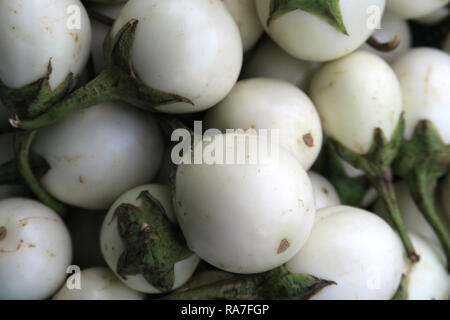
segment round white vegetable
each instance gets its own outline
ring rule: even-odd
[[[63,202],[86,209],[96,210],[107,209],[119,195],[129,189],[151,181],[158,171],[161,161],[163,150],[162,136],[153,116],[130,106],[116,103],[108,102],[80,111],[50,127],[40,130],[34,146],[34,151],[46,159],[51,168],[42,179],[43,186],[56,198]]]
[[[394,187],[401,215],[407,230],[423,237],[432,244],[435,248],[439,250],[444,258],[445,256],[441,247],[440,242],[436,234],[424,217],[420,210],[416,205],[410,193],[408,186],[406,182],[397,182]],[[376,203],[373,209],[375,213],[386,219],[386,221],[390,221],[389,214],[387,209],[382,199],[379,199]]]
[[[372,34],[374,38],[381,43],[385,43],[389,42],[393,39],[398,35],[400,42],[397,48],[391,51],[387,52],[378,51],[371,46],[366,43],[359,49],[366,50],[376,54],[381,57],[388,62],[390,62],[397,57],[405,52],[411,48],[412,44],[412,37],[410,29],[407,21],[397,16],[386,13],[383,17],[381,24],[381,29],[377,30]]]
[[[159,111],[170,113],[187,113],[200,111],[210,108],[225,97],[237,81],[242,64],[243,54],[242,42],[238,28],[223,4],[217,0],[131,0],[124,6],[111,31],[112,36],[116,35],[121,28],[132,19],[139,19],[132,51],[132,60],[136,72],[143,82],[150,87],[182,96],[192,101],[194,105],[182,102],[157,107]]]
[[[0,300],[17,299],[45,299],[54,293],[62,284],[66,276],[66,268],[70,265],[72,252],[70,236],[63,222],[57,214],[42,204],[33,200],[18,198],[0,200]]]
[[[205,123],[208,128],[216,128],[225,133],[226,129],[243,129],[268,130],[269,134],[273,130],[279,130],[279,144],[291,152],[306,170],[311,167],[320,152],[322,145],[322,129],[320,119],[314,106],[308,96],[295,86],[285,81],[265,78],[257,78],[239,81],[229,95],[215,107],[209,110],[205,117]]]
[[[314,71],[318,68],[320,64],[313,62],[296,59],[285,52],[268,37],[267,37],[259,43],[252,53],[249,59],[245,65],[242,74],[243,78],[253,78],[257,77],[272,78],[288,81],[306,92],[309,88],[312,75]]]
[[[435,249],[421,237],[414,234],[410,234],[410,237],[417,252],[420,256],[420,261],[417,263],[411,266],[407,275],[407,282],[408,300],[448,300],[450,296],[450,277],[447,272],[445,266],[445,262]]]
[[[51,60],[52,70],[49,81],[51,88],[54,89],[65,80],[69,73],[80,74],[86,63],[90,52],[91,30],[89,18],[80,0],[62,0],[58,1],[40,0],[31,1],[25,0],[2,0],[0,4],[0,58],[0,80],[7,86],[11,88],[18,88],[36,81],[46,75],[50,60]]]
[[[102,266],[106,265],[100,248],[100,232],[103,221],[104,220],[105,212],[90,211],[75,209],[74,210],[70,210],[67,225],[72,238],[73,248],[73,263],[83,269],[85,268]]]
[[[242,38],[244,51],[246,51],[253,47],[264,31],[257,14],[256,9],[255,1],[243,0],[222,0],[228,10],[231,14],[236,23],[239,28]]]
[[[424,16],[414,19],[417,22],[427,25],[433,25],[437,24],[443,20],[448,16],[450,11],[445,7],[442,7]]]
[[[108,265],[115,274],[129,287],[140,292],[156,294],[162,292],[144,279],[142,274],[128,275],[125,280],[117,274],[117,267],[119,259],[125,248],[125,244],[118,231],[118,224],[115,212],[118,207],[123,204],[130,204],[136,206],[141,206],[142,200],[138,199],[140,194],[145,191],[149,192],[153,197],[160,201],[165,210],[168,218],[175,224],[176,220],[171,201],[170,188],[166,186],[154,184],[137,187],[120,196],[112,206],[105,217],[101,231],[100,238],[101,249],[104,257]],[[194,272],[200,260],[197,255],[193,254],[191,256],[175,264],[174,268],[175,276],[174,284],[172,289],[177,289],[188,281]]]
[[[385,6],[385,0],[343,0],[339,1],[340,9],[343,23],[345,26],[347,34],[342,33],[336,28],[325,21],[314,15],[302,10],[296,10],[283,15],[270,23],[269,28],[267,25],[271,4],[271,0],[258,0],[256,3],[260,20],[266,30],[275,42],[291,55],[299,59],[314,61],[327,61],[336,59],[348,54],[362,45],[370,36],[374,30],[379,25]]]
[[[402,97],[400,85],[395,74],[386,62],[379,57],[371,53],[363,51],[358,51],[343,58],[324,65],[313,77],[310,94],[320,115],[325,133],[349,149],[359,154],[364,154],[368,152],[374,140],[374,130],[379,127],[387,139],[390,139],[397,125],[402,112]]]
[[[450,144],[450,127],[448,121],[450,117],[450,82],[450,56],[444,52],[433,48],[417,48],[409,51],[394,61],[392,66],[398,77],[403,93],[403,106],[405,113],[406,126],[405,135],[405,139],[411,139],[415,128],[418,122],[426,119],[432,121],[437,128],[442,138],[446,144]]]
[[[314,192],[315,200],[315,204],[316,210],[327,207],[341,205],[339,197],[335,189],[331,183],[327,179],[320,175],[314,172],[310,171],[308,173]]]
[[[104,67],[103,46],[106,37],[110,31],[110,27],[107,25],[94,19],[91,20],[92,28],[92,37],[91,48],[94,67],[95,73],[98,74],[102,71]],[[105,16],[115,20],[118,16],[120,12],[123,7],[123,4],[117,4],[113,5],[90,5],[90,9],[99,13]]]
[[[399,238],[389,225],[376,215],[360,209],[343,206],[337,206],[318,210],[313,230],[306,244],[294,258],[285,265],[291,273],[308,273],[320,278],[335,281],[336,285],[328,286],[312,297],[312,299],[337,300],[373,300],[389,300],[396,291],[405,267],[402,244]]]
[[[260,136],[243,134],[227,134],[210,137],[211,142],[205,141],[198,143],[195,148],[203,147],[204,164],[181,164],[176,171],[174,206],[177,217],[189,247],[204,260],[218,268],[231,272],[244,274],[264,272],[277,267],[291,259],[304,244],[310,233],[315,216],[314,198],[311,184],[305,171],[297,160],[290,153]],[[224,146],[223,157],[239,154],[246,159],[245,163],[207,164],[208,152],[215,149],[217,154]],[[270,152],[256,152],[263,145],[270,146]],[[190,154],[186,154],[184,160],[190,159]]]
[[[406,19],[417,18],[422,17],[433,12],[438,9],[443,7],[450,2],[447,0],[386,0],[386,6],[388,11],[401,17]]]
[[[134,291],[123,284],[109,269],[102,267],[96,267],[83,270],[80,273],[73,276],[80,277],[81,289],[71,290],[65,285],[57,292],[53,298],[53,300],[144,300],[146,296],[141,293]],[[67,281],[71,281],[70,277]]]
[[[441,202],[444,212],[448,219],[449,224],[450,222],[450,175],[448,175],[444,181],[442,186],[441,193]]]

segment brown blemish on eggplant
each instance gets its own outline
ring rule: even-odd
[[[311,134],[310,133],[303,135],[303,140],[308,147],[313,147],[314,145],[314,140]]]
[[[7,232],[7,231],[6,227],[2,226],[1,228],[0,226],[0,241],[6,238]]]
[[[289,242],[285,237],[280,243],[279,247],[277,251],[277,254],[280,254],[286,251],[290,246],[290,243]]]

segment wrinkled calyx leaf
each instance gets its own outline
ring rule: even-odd
[[[74,77],[74,73],[69,73],[63,82],[59,84],[53,91],[50,85],[49,80],[52,73],[51,59],[48,64],[47,72],[43,77],[32,83],[18,88],[8,88],[0,79],[0,99],[7,109],[8,109],[22,119],[32,119],[46,112],[51,106],[60,101],[75,87],[78,77]]]
[[[348,177],[339,157],[332,145],[329,141],[326,141],[317,160],[312,169],[326,177],[332,183],[338,194],[342,204],[356,207],[360,207],[367,192],[370,186],[369,180],[364,176],[356,177],[354,178]]]
[[[128,204],[123,204],[116,209],[115,214],[118,220],[118,231],[125,244],[125,249],[119,259],[117,267],[117,273],[125,280],[127,276],[142,274],[149,284],[162,291],[166,292],[172,289],[175,280],[174,267],[176,263],[189,257],[193,254],[187,247],[184,239],[179,228],[168,219],[164,208],[161,203],[148,192],[144,191],[138,197],[141,201],[141,206],[139,207]]]
[[[391,218],[401,238],[406,251],[409,258],[413,263],[418,261],[420,257],[415,251],[408,234],[399,209],[393,185],[393,179],[391,165],[398,154],[403,141],[405,126],[404,116],[402,114],[390,140],[386,138],[383,132],[380,128],[375,128],[373,142],[367,154],[361,155],[350,150],[335,140],[330,140],[339,156],[355,167],[363,171],[371,183],[383,199],[388,209]]]
[[[447,261],[450,261],[450,233],[443,220],[436,209],[435,200],[435,191],[437,186],[438,180],[449,172],[450,164],[450,145],[446,145],[443,141],[438,130],[432,122],[427,120],[419,121],[416,126],[411,140],[404,142],[399,155],[394,163],[394,172],[407,181],[412,197],[426,219],[434,229],[441,243],[447,257]]]
[[[344,24],[340,6],[340,0],[271,0],[270,14],[267,23],[268,27],[272,21],[294,10],[302,10],[314,15],[332,26],[342,33],[348,35],[347,30]]]
[[[316,278],[310,275],[289,273],[284,266],[272,270],[264,273],[253,275],[237,275],[231,278],[199,286],[192,286],[189,283],[175,292],[163,298],[167,300],[261,300],[306,300],[324,288],[330,285],[336,284],[335,282]]]
[[[154,107],[179,102],[183,102],[193,104],[190,100],[178,95],[161,91],[148,86],[140,79],[133,66],[132,59],[132,50],[135,38],[135,34],[138,23],[138,20],[131,20],[125,24],[114,38],[107,36],[104,45],[104,49],[105,69],[94,79],[83,87],[79,88],[38,116],[28,120],[20,118],[13,122],[13,126],[27,130],[32,130],[51,125],[62,118],[76,111],[81,110],[108,101],[122,101],[142,109],[152,111],[156,111]]]

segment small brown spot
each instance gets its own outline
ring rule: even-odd
[[[255,129],[255,125],[253,124],[251,124],[251,128],[254,129]]]
[[[305,143],[308,147],[313,147],[314,145],[314,140],[311,134],[310,133],[303,135],[303,139]]]
[[[7,233],[7,229],[3,226],[1,227],[0,228],[0,240],[2,240],[6,237]]]
[[[22,227],[25,227],[28,223],[28,221],[26,220],[22,220],[24,219],[20,220],[20,223]]]
[[[290,246],[290,243],[289,242],[285,237],[280,243],[279,247],[277,251],[277,254],[280,254],[286,251]]]
[[[36,245],[29,243],[26,245],[30,248],[35,248],[36,246]]]
[[[326,188],[322,188],[322,191],[326,194],[327,194],[328,196],[329,192]]]
[[[80,184],[83,184],[84,182],[83,177],[81,176],[79,176],[79,180]]]

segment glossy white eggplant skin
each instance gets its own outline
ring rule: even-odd
[[[288,271],[295,273],[307,273],[323,279],[335,281],[336,285],[328,286],[312,297],[312,299],[323,300],[389,300],[397,290],[402,275],[406,269],[402,245],[399,237],[387,223],[376,215],[361,209],[344,206],[335,206],[318,210],[314,227],[305,245],[294,258],[286,264]]]
[[[23,198],[11,198],[0,201],[0,300],[17,299],[45,299],[52,295],[63,283],[67,275],[66,271],[71,262],[72,250],[70,235],[62,219],[53,211],[37,201]]]
[[[395,60],[392,65],[401,85],[403,98],[403,106],[405,113],[406,126],[405,131],[405,138],[409,140],[412,138],[414,130],[418,122],[422,120],[427,120],[432,121],[437,128],[445,144],[450,144],[450,127],[447,120],[450,119],[450,85],[450,55],[441,50],[423,47],[425,48],[415,48],[407,52]]]
[[[300,60],[291,56],[284,51],[268,37],[260,41],[252,52],[250,58],[246,63],[242,72],[242,78],[270,78],[282,80],[289,82],[298,87],[305,92],[308,92],[312,75],[321,64],[315,62]]]
[[[202,259],[218,268],[229,272],[247,274],[264,272],[277,267],[291,259],[305,243],[311,230],[315,215],[314,197],[311,183],[305,171],[297,160],[284,148],[271,144],[271,152],[260,154],[251,150],[253,145],[269,142],[258,135],[232,133],[225,135],[215,135],[208,141],[199,142],[203,147],[205,158],[211,147],[218,148],[224,147],[224,154],[242,151],[247,161],[242,164],[183,164],[178,167],[175,180],[174,206],[177,218],[190,249],[199,255]],[[227,144],[231,139],[236,139],[234,144]],[[279,152],[273,152],[277,147]]]
[[[276,43],[292,56],[298,59],[313,61],[328,61],[340,58],[350,53],[358,48],[368,39],[380,22],[385,6],[385,0],[340,0],[340,6],[343,22],[346,28],[348,34],[344,34],[320,18],[305,11],[299,10],[292,11],[274,20],[267,26],[271,4],[271,0],[258,0],[256,3],[260,20],[266,31]]]
[[[157,123],[153,115],[144,112],[134,107],[119,103],[107,102],[78,112],[49,127],[40,130],[32,150],[47,160],[51,169],[40,179],[45,189],[57,199],[65,203],[88,210],[107,210],[122,193],[129,189],[152,181],[159,169],[163,153],[163,138]]]
[[[331,183],[324,177],[310,170],[308,173],[314,191],[315,201],[316,210],[332,206],[336,206],[341,204],[339,197],[335,189]]]
[[[157,107],[157,110],[167,113],[189,113],[201,111],[212,107],[226,96],[237,81],[242,66],[243,54],[242,42],[238,27],[221,1],[199,0],[130,0],[123,8],[112,29],[111,36],[115,36],[122,27],[131,20],[135,19],[139,21],[131,54],[134,68],[137,75],[148,86],[166,92],[179,95],[188,99],[193,103],[181,102]]]
[[[310,95],[319,113],[324,131],[327,136],[337,141],[350,150],[359,154],[367,154],[374,140],[374,130],[380,128],[387,140],[390,140],[398,124],[402,111],[402,91],[396,75],[390,66],[381,58],[371,53],[364,51],[357,51],[345,57],[323,65],[314,75],[311,86]]]
[[[221,0],[225,5],[228,10],[232,16],[240,31],[241,36],[243,44],[244,52],[246,52],[253,47],[258,40],[261,36],[263,34],[264,30],[259,20],[256,9],[255,0]]]
[[[265,78],[253,78],[239,81],[227,97],[216,106],[208,111],[204,119],[206,127],[220,129],[224,134],[227,129],[241,129],[269,130],[279,130],[279,144],[291,152],[306,170],[310,168],[318,156],[322,147],[322,127],[318,113],[309,97],[303,92],[290,83],[280,80]]]
[[[415,249],[420,256],[419,262],[413,265],[410,265],[407,275],[407,282],[408,300],[448,300],[450,296],[450,277],[446,270],[446,264],[440,253],[437,252],[433,246],[421,237],[415,234],[410,234],[410,237]]]
[[[31,1],[25,0],[2,0],[0,4],[0,58],[0,80],[7,86],[11,88],[18,88],[32,83],[46,76],[49,64],[51,61],[52,71],[48,82],[53,90],[62,83],[70,73],[80,75],[89,57],[91,40],[91,28],[90,21],[85,9],[79,0],[35,0]]]

